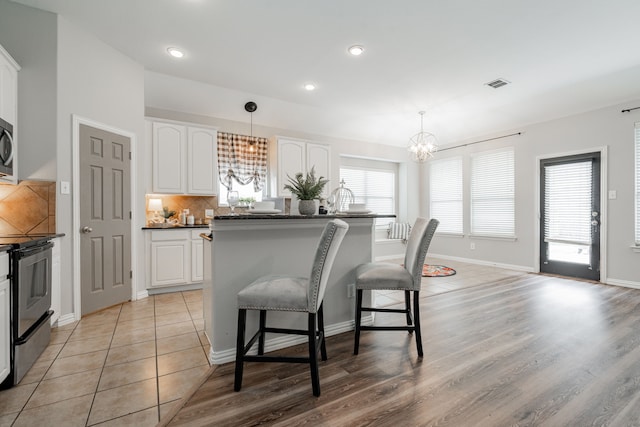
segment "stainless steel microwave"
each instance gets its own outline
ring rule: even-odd
[[[13,163],[14,151],[16,148],[13,139],[13,126],[1,118],[0,119],[0,176],[13,176]]]

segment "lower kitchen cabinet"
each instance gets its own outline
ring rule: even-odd
[[[203,274],[203,244],[202,239],[199,235],[204,229],[165,229],[147,231],[146,236],[148,253],[147,260],[151,288],[158,288],[170,286],[188,285],[202,282]]]
[[[6,379],[10,372],[10,280],[8,279],[9,269],[9,257],[7,251],[0,253],[0,383]]]

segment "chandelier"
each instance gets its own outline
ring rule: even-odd
[[[420,163],[424,162],[430,158],[434,157],[435,152],[438,150],[437,140],[434,135],[423,130],[423,119],[425,112],[424,110],[419,112],[421,119],[421,128],[420,132],[411,137],[409,143],[408,150],[413,161],[420,162]]]

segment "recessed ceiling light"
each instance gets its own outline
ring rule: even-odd
[[[179,49],[174,47],[171,47],[167,49],[167,51],[171,56],[176,58],[180,58],[184,57],[184,53]]]
[[[312,83],[307,83],[304,85],[304,89],[308,91],[312,91],[316,89],[316,85]]]
[[[362,54],[364,51],[364,47],[360,45],[356,45],[349,47],[348,50],[349,53],[354,56],[358,56]]]

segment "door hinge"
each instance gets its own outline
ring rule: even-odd
[[[129,152],[129,160],[132,160],[132,152]]]
[[[132,219],[132,213],[133,212],[129,211],[129,219]]]
[[[133,273],[131,269],[130,271],[130,278],[134,277],[133,276]]]

